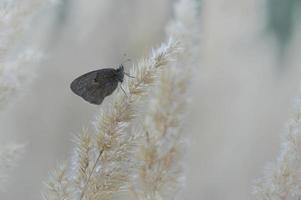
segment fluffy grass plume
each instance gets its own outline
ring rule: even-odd
[[[39,0],[24,0],[20,1],[14,0],[9,1],[1,1],[0,4],[0,71],[0,109],[13,99],[18,92],[25,87],[28,82],[32,79],[33,72],[32,66],[36,64],[35,62],[41,58],[41,53],[30,46],[22,49],[17,49],[27,33],[30,29],[30,22],[33,16],[41,11],[42,8],[45,1]]]
[[[30,47],[23,49],[18,49],[20,44],[24,39],[25,34],[27,33],[32,16],[39,12],[42,6],[44,1],[40,0],[24,0],[20,1],[14,0],[9,1],[1,1],[0,4],[0,110],[13,100],[15,96],[19,93],[20,89],[25,87],[27,82],[32,78],[32,70],[31,66],[39,59],[41,54],[35,51]],[[12,143],[0,148],[0,188],[4,188],[4,183],[8,180],[9,173],[16,164],[24,149],[24,145]]]
[[[286,132],[282,141],[281,146],[280,152],[277,159],[274,163],[270,163],[266,168],[264,172],[263,177],[258,180],[254,189],[254,192],[258,199],[271,200],[276,200],[301,199],[301,134],[301,102],[299,98],[296,109],[294,115],[287,125]]]
[[[62,190],[69,192],[65,195],[66,199],[110,199],[111,195],[115,195],[123,191],[128,191],[128,187],[130,183],[130,178],[136,166],[133,154],[135,151],[136,142],[139,135],[137,131],[129,132],[127,130],[138,111],[135,109],[141,101],[141,98],[147,94],[149,88],[157,78],[161,68],[172,62],[179,50],[179,43],[171,39],[166,43],[162,44],[158,49],[153,50],[152,54],[148,57],[143,59],[131,69],[130,74],[136,78],[124,81],[123,86],[127,92],[126,96],[121,90],[114,93],[112,102],[100,111],[100,115],[95,123],[97,128],[96,133],[92,135],[85,131],[76,139],[76,143],[75,154],[69,166],[67,166],[67,183],[64,187],[60,178],[50,180],[52,185],[56,185],[56,188],[66,188]],[[49,189],[44,193],[45,199],[58,199],[62,193],[57,190],[47,188]]]
[[[71,192],[68,190],[70,189],[69,185],[69,181],[66,172],[67,174],[67,165],[65,164],[61,164],[63,165],[58,166],[56,170],[50,174],[50,177],[47,183],[45,184],[48,191],[47,195],[43,195],[43,198],[48,200],[66,200],[71,199]]]
[[[5,145],[0,148],[0,188],[3,189],[8,178],[10,173],[17,164],[17,162],[21,156],[24,152],[24,145],[22,145],[14,143],[10,143],[10,144]]]
[[[137,160],[141,161],[138,176],[133,180],[132,191],[134,199],[173,199],[179,189],[182,174],[180,159],[184,145],[181,139],[181,129],[180,127],[182,114],[185,103],[185,97],[180,96],[186,94],[186,80],[181,80],[170,69],[161,74],[159,86],[154,97],[152,97],[151,104],[144,123],[144,132],[145,136],[140,148]]]
[[[139,200],[150,199],[148,200],[159,199],[175,199],[182,186],[184,177],[182,165],[183,161],[182,155],[184,151],[185,141],[182,129],[182,123],[184,120],[184,115],[188,97],[187,93],[191,72],[198,64],[200,48],[200,33],[199,18],[197,12],[197,5],[195,1],[189,0],[181,0],[175,4],[175,18],[168,26],[167,33],[180,40],[184,50],[180,55],[176,63],[173,63],[164,69],[161,74],[159,83],[155,89],[154,93],[150,98],[150,104],[144,120],[144,140],[140,147],[137,160],[141,161],[138,174],[134,177],[131,190],[133,199]]]

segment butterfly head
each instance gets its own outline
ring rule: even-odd
[[[115,71],[116,71],[116,76],[117,74],[118,81],[123,82],[124,76],[124,67],[122,63]]]

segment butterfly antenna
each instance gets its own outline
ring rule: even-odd
[[[133,61],[129,58],[127,59],[122,61],[121,64],[123,64],[127,62],[131,62]]]
[[[123,87],[122,86],[121,84],[120,86],[125,95],[128,97]]]

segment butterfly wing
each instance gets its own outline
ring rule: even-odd
[[[93,104],[97,104],[98,105],[102,103],[105,97],[113,93],[113,91],[117,88],[118,84],[118,80],[115,73],[114,72],[115,69],[111,68],[106,68],[108,69],[103,69],[90,72],[87,73],[75,79],[71,84],[71,90],[76,94],[80,96],[87,101]]]

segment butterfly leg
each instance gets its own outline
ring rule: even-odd
[[[129,74],[125,72],[124,73],[125,75],[131,78],[135,78],[136,77],[132,76]]]
[[[123,87],[122,86],[121,84],[120,86],[126,97],[127,96],[128,97]]]

